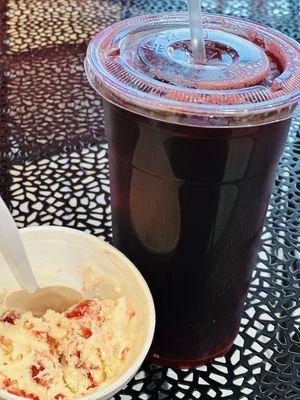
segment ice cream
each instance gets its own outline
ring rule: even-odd
[[[35,317],[30,311],[22,314],[12,311],[5,312],[0,318],[0,388],[14,394],[34,400],[62,400],[75,399],[94,390],[116,375],[118,370],[127,358],[131,350],[131,326],[135,312],[125,297],[120,297],[114,300],[85,300],[69,309],[63,313],[59,313],[49,310],[41,317]]]

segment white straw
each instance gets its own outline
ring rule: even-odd
[[[192,43],[193,59],[195,64],[206,64],[206,56],[203,25],[202,9],[201,11],[202,0],[188,0],[188,4],[190,24]]]

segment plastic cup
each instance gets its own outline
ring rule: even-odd
[[[247,293],[276,169],[289,129],[292,116],[300,97],[300,45],[280,32],[248,21],[220,15],[204,14],[207,65],[193,64],[188,17],[187,13],[166,13],[133,18],[113,25],[97,35],[89,45],[85,65],[88,78],[92,86],[103,96],[106,134],[109,146],[110,173],[114,244],[134,262],[147,280],[153,294],[157,312],[156,333],[149,358],[157,364],[177,367],[189,367],[201,365],[228,352],[238,332],[245,297]]]
[[[82,287],[82,273],[85,267],[91,267],[113,286],[117,285],[121,293],[128,297],[136,312],[135,330],[136,334],[133,350],[128,360],[120,369],[116,377],[104,383],[101,388],[85,396],[78,397],[78,400],[105,400],[110,398],[125,386],[135,374],[146,356],[153,337],[155,321],[155,312],[152,297],[148,287],[142,276],[129,260],[115,248],[101,240],[89,234],[69,228],[55,227],[33,227],[19,230],[37,281],[41,287],[61,285],[71,287],[80,291]],[[14,279],[3,258],[0,253],[1,288],[0,294],[9,293],[20,289]],[[19,397],[0,390],[0,400],[17,400]]]

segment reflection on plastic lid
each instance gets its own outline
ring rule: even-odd
[[[280,32],[240,19],[218,15],[204,14],[204,21],[206,49],[208,61],[205,65],[193,64],[188,17],[186,13],[167,13],[139,17],[119,22],[106,29],[95,37],[89,46],[85,64],[88,77],[95,89],[105,98],[121,107],[152,118],[193,125],[235,125],[262,123],[287,118],[300,98],[300,45]]]

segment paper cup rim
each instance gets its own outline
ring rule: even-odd
[[[20,233],[22,238],[29,234],[37,235],[37,238],[42,239],[42,235],[46,232],[50,233],[57,231],[64,232],[68,235],[75,235],[95,243],[99,244],[99,242],[105,247],[109,248],[111,252],[115,254],[122,261],[135,277],[144,292],[146,303],[148,311],[147,315],[148,319],[148,326],[147,335],[141,350],[139,354],[133,362],[131,366],[126,370],[110,384],[106,387],[102,389],[100,388],[89,394],[75,398],[75,400],[97,400],[100,396],[102,397],[116,394],[134,375],[145,359],[153,339],[155,326],[155,308],[151,292],[143,276],[129,259],[121,252],[113,246],[102,239],[95,236],[89,233],[68,227],[50,226],[31,226],[33,227],[20,228]],[[27,399],[20,396],[15,395],[0,389],[0,396],[8,400]]]

